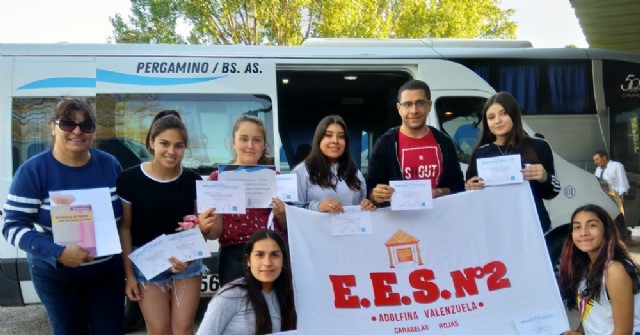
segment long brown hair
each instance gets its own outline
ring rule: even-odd
[[[272,239],[277,243],[282,253],[283,261],[283,267],[280,276],[273,282],[273,290],[275,291],[281,314],[281,331],[295,330],[297,326],[297,316],[295,305],[294,294],[290,264],[289,250],[282,237],[274,231],[267,229],[263,229],[258,231],[251,235],[246,244],[244,249],[245,265],[249,260],[251,253],[256,242],[267,239]],[[255,335],[268,334],[273,333],[273,326],[271,322],[271,316],[262,291],[262,283],[255,278],[248,267],[245,267],[243,277],[245,282],[226,285],[222,290],[227,290],[236,287],[246,290],[246,304],[250,304],[253,308],[255,315],[256,325],[255,323],[256,330]]]
[[[588,254],[578,249],[574,244],[571,226],[563,246],[561,257],[560,280],[560,289],[563,297],[567,302],[567,306],[571,308],[576,306],[576,295],[581,280],[585,278],[586,288],[580,294],[584,297],[590,297],[596,300],[600,298],[603,282],[603,276],[609,263],[614,260],[621,263],[632,280],[633,294],[640,292],[640,272],[630,256],[621,239],[615,223],[609,214],[600,206],[589,204],[577,208],[571,217],[572,224],[576,215],[581,212],[590,212],[596,215],[603,224],[604,228],[603,240],[598,253],[597,259],[591,265],[591,260]]]
[[[357,175],[358,170],[350,155],[350,151],[348,131],[345,121],[338,115],[329,115],[322,119],[317,126],[314,134],[311,151],[304,162],[308,172],[311,184],[317,185],[323,188],[329,188],[336,190],[338,180],[335,179],[331,170],[331,163],[327,157],[323,154],[320,148],[320,143],[324,137],[328,127],[333,124],[337,124],[343,128],[345,135],[345,144],[344,153],[338,158],[337,179],[345,181],[349,188],[355,191],[359,190],[361,186],[361,182]]]
[[[481,117],[482,124],[481,131],[481,136],[473,150],[471,160],[475,160],[475,154],[478,148],[486,144],[494,143],[497,138],[490,130],[488,124],[486,115],[489,108],[494,104],[499,104],[504,108],[505,112],[511,119],[513,124],[512,128],[506,136],[505,141],[505,153],[520,153],[524,161],[534,164],[539,164],[540,162],[532,146],[531,139],[524,130],[522,120],[522,113],[517,101],[509,92],[499,92],[490,97],[485,103]]]

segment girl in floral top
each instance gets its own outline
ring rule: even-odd
[[[265,208],[248,208],[245,214],[215,214],[215,209],[210,209],[199,215],[200,221],[213,218],[214,224],[209,232],[205,232],[205,236],[209,239],[218,239],[220,246],[218,257],[218,270],[220,286],[242,276],[246,263],[244,257],[244,248],[250,236],[257,231],[267,228],[270,213],[274,211],[274,229],[282,234],[286,228],[286,224],[284,212],[284,202],[274,197],[272,204],[273,209]],[[271,163],[266,148],[266,132],[264,124],[259,118],[251,116],[241,116],[234,124],[232,135],[232,146],[235,151],[234,165],[266,165]],[[209,180],[218,181],[218,172],[216,171],[210,175]]]

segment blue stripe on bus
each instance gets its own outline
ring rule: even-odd
[[[102,82],[116,84],[123,84],[145,86],[164,86],[179,85],[200,83],[219,79],[227,76],[221,76],[198,78],[169,78],[151,77],[127,74],[116,72],[99,69],[97,69],[96,76],[98,82]]]
[[[80,88],[96,88],[96,82],[95,78],[71,77],[59,77],[57,78],[50,78],[38,80],[24,85],[17,88],[17,90],[39,89],[50,88],[67,88],[71,87]]]

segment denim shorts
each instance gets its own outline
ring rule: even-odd
[[[137,267],[133,263],[134,272],[137,282],[142,284],[149,283],[160,286],[170,286],[172,281],[175,280],[184,279],[206,274],[209,270],[203,263],[201,259],[197,259],[189,262],[187,267],[184,272],[174,273],[169,269],[165,271],[150,279],[147,279]]]

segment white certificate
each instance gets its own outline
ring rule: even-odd
[[[275,166],[267,165],[220,165],[218,169],[218,181],[232,181],[245,183],[247,203],[245,208],[269,208],[272,202],[272,198],[276,195],[276,175]]]
[[[95,256],[103,256],[121,253],[121,247],[112,205],[110,190],[106,188],[95,188],[93,189],[53,191],[49,193],[50,203],[50,210],[54,242],[60,245],[80,245]]]
[[[199,228],[193,228],[182,232],[168,235],[165,236],[170,245],[173,252],[172,256],[184,262],[209,257],[210,255],[210,251],[206,242]]]
[[[162,235],[134,251],[128,256],[148,280],[170,268],[171,264],[169,258],[174,257],[183,262],[209,257],[210,253],[207,245],[199,229],[195,228],[178,233],[169,235]]]
[[[516,326],[519,335],[528,335],[551,334],[560,334],[565,330],[569,329],[569,326],[565,316],[564,320],[556,313],[552,311],[548,311],[546,312],[537,314],[515,321]]]
[[[485,186],[492,186],[519,183],[523,181],[523,176],[522,172],[521,159],[520,155],[509,155],[505,156],[498,156],[490,158],[481,158],[477,159],[477,166],[478,176],[482,178]]]
[[[391,210],[418,210],[432,208],[432,195],[431,180],[403,180],[401,181],[390,181],[390,186],[394,188],[394,192],[391,199]]]
[[[196,202],[198,214],[210,208],[215,208],[216,214],[242,214],[246,213],[246,197],[245,186],[243,182],[202,181],[196,181]]]
[[[343,206],[344,213],[331,214],[331,220],[333,236],[348,235],[353,235],[372,234],[371,212],[361,210],[359,206]]]
[[[298,202],[297,178],[297,174],[281,174],[276,176],[276,196],[281,200],[285,202]]]

